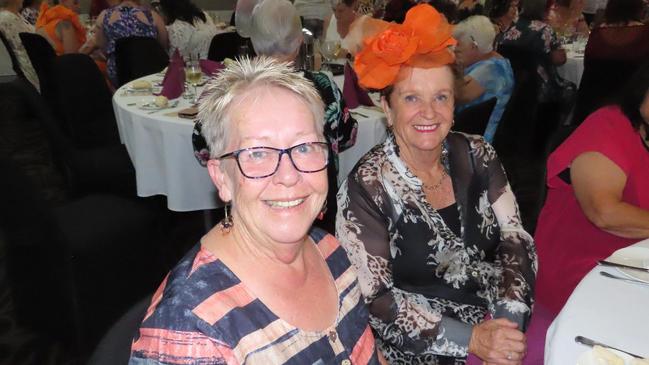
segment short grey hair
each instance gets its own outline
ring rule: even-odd
[[[260,86],[269,86],[278,87],[292,92],[306,104],[314,118],[316,131],[321,141],[325,141],[323,132],[324,128],[324,105],[318,92],[310,81],[303,76],[301,72],[295,70],[290,62],[282,62],[268,56],[261,56],[252,59],[245,57],[231,63],[209,82],[200,103],[198,117],[202,122],[202,133],[208,145],[210,153],[210,158],[217,158],[226,152],[228,138],[231,125],[232,107],[236,105],[235,101],[239,99],[251,90]]]
[[[464,42],[474,42],[476,45],[480,53],[485,54],[493,51],[493,46],[496,33],[494,25],[489,19],[488,17],[481,15],[475,15],[467,18],[459,23],[454,27],[453,34],[455,38]]]
[[[255,51],[258,55],[281,56],[291,55],[295,53],[303,41],[301,20],[296,8],[292,3],[287,0],[264,0],[255,6],[252,12],[251,21],[250,37]]]

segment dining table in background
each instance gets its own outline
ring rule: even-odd
[[[584,53],[586,45],[586,40],[580,40],[565,44],[563,46],[566,51],[566,63],[558,67],[557,70],[560,76],[565,79],[574,83],[578,88],[582,77],[584,69]]]
[[[597,266],[586,275],[575,289],[567,302],[548,330],[545,345],[545,365],[554,365],[577,364],[578,358],[590,348],[575,342],[575,336],[582,336],[645,357],[649,357],[649,284],[637,284],[602,276],[599,272],[605,272],[622,277],[629,277],[614,267]],[[649,267],[649,239],[634,244],[628,252],[633,252],[635,257],[646,257],[647,261],[642,266]]]
[[[139,93],[127,92],[130,83],[117,90],[113,97],[113,104],[121,141],[126,147],[136,172],[137,195],[144,197],[164,194],[167,198],[167,208],[173,211],[184,211],[207,210],[222,207],[223,204],[218,197],[217,191],[208,174],[207,169],[201,166],[195,159],[192,144],[193,119],[184,119],[177,116],[179,111],[191,106],[191,101],[180,97],[175,107],[159,110],[143,110],[140,105],[156,98],[150,93]],[[359,107],[351,111],[359,126],[355,145],[339,155],[339,171],[338,180],[342,181],[360,158],[375,145],[382,142],[386,137],[385,117],[379,107]],[[139,79],[148,81],[155,85],[162,80],[162,75],[150,75]],[[342,79],[333,78],[338,83],[342,89]],[[203,88],[198,88],[199,94]]]
[[[370,94],[370,97],[376,105],[372,107],[362,106],[349,110],[358,123],[358,130],[354,146],[353,146],[339,154],[339,163],[338,180],[339,184],[343,182],[356,164],[372,147],[384,141],[387,135],[386,122],[386,117],[380,106],[378,94]],[[332,78],[342,92],[344,85],[344,75],[337,75]]]

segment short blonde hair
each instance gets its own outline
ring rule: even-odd
[[[454,28],[453,35],[456,39],[466,42],[474,42],[480,53],[485,54],[493,51],[493,45],[496,34],[494,25],[486,16],[478,15],[474,15],[457,24]]]
[[[233,102],[255,88],[261,86],[272,86],[285,89],[293,93],[305,103],[313,115],[317,132],[322,141],[324,141],[324,105],[319,94],[311,82],[304,77],[300,72],[295,70],[291,63],[278,61],[269,57],[262,56],[251,59],[244,57],[230,64],[208,83],[200,103],[198,117],[202,122],[202,133],[208,145],[210,153],[210,158],[216,158],[224,154],[228,139]]]

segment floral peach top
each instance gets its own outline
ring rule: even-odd
[[[374,328],[377,344],[390,364],[464,364],[472,328],[489,314],[495,318],[505,317],[519,324],[524,330],[532,307],[537,260],[533,239],[522,227],[517,205],[503,169],[492,147],[480,137],[451,132],[444,142],[443,160],[453,184],[457,206],[436,210],[427,201],[420,181],[399,157],[399,151],[392,132],[383,144],[377,145],[361,159],[339,190],[336,233],[357,271],[361,290],[370,310],[370,325]]]

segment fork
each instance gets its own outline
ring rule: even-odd
[[[634,279],[617,276],[604,271],[600,271],[600,275],[601,275],[608,278],[615,279],[632,283],[639,284],[647,286],[649,286],[649,283],[642,281]]]

